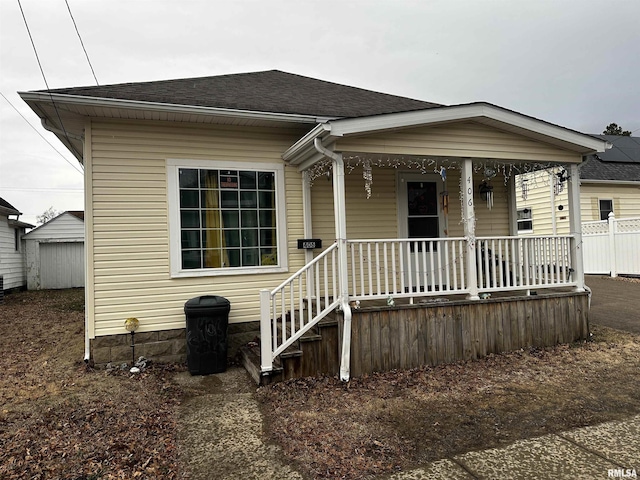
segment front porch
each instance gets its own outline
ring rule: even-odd
[[[539,347],[583,339],[588,335],[588,296],[585,292],[579,207],[579,166],[582,151],[601,147],[583,136],[505,111],[473,107],[449,111],[454,116],[445,120],[431,112],[366,119],[337,120],[318,126],[284,153],[283,159],[301,172],[304,233],[306,239],[319,238],[330,244],[322,253],[305,252],[306,265],[274,289],[261,290],[261,332],[258,376],[264,379],[274,374],[281,377],[339,373],[341,380],[375,371],[473,359],[492,353],[534,346]],[[518,236],[515,177],[517,173],[562,166],[569,193],[570,235]],[[303,345],[330,336],[330,342],[317,348],[318,359],[302,357]],[[361,185],[356,188],[355,175],[345,179],[353,170],[362,171]]]

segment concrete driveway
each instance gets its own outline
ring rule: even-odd
[[[613,278],[601,276],[589,275],[585,277],[585,284],[590,287],[592,291],[591,307],[589,315],[590,324],[596,324],[640,334],[640,279],[633,279]]]

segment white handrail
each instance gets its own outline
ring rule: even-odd
[[[324,251],[273,290],[263,289],[260,294],[261,317],[260,321],[261,339],[261,372],[270,372],[273,368],[273,363],[277,356],[289,347],[338,306],[339,300],[336,296],[337,291],[336,260],[335,256],[339,244],[334,243]],[[311,275],[305,275],[308,271]],[[305,316],[305,306],[307,311]]]

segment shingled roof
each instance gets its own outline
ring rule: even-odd
[[[580,166],[580,176],[582,180],[634,181],[640,181],[640,137],[605,135],[591,135],[605,140],[612,144],[612,148],[604,152],[589,156],[587,160]]]
[[[358,88],[275,70],[195,78],[95,86],[54,89],[46,92],[76,96],[207,107],[277,113],[308,115],[333,118],[356,117],[420,110],[442,105]]]

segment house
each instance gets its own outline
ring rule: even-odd
[[[33,225],[20,221],[19,218],[21,214],[18,210],[5,200],[0,197],[0,292],[4,292],[10,290],[23,288],[26,284],[26,280],[24,258],[24,245],[22,239],[26,228],[33,228]]]
[[[485,102],[447,106],[385,94],[273,70],[244,74],[19,93],[23,99],[85,167],[86,318],[87,352],[98,363],[130,358],[125,318],[139,318],[136,352],[151,358],[185,359],[185,301],[204,294],[222,295],[231,301],[230,336],[250,339],[259,332],[257,377],[339,372],[343,379],[366,372],[472,358],[504,350],[587,338],[588,312],[582,265],[579,214],[570,219],[570,234],[531,240],[518,236],[515,174],[557,165],[568,171],[569,206],[579,203],[578,167],[584,156],[605,150],[606,141]]]
[[[613,212],[617,218],[640,218],[640,137],[605,135],[591,135],[609,142],[612,148],[603,152],[586,156],[579,169],[581,184],[580,194],[581,216],[583,222],[607,220],[609,213]],[[542,235],[559,233],[564,234],[569,232],[568,196],[566,186],[567,173],[563,166],[553,166],[545,170],[525,173],[517,177],[518,230],[521,234]]]
[[[84,287],[84,211],[66,211],[34,229],[24,236],[26,248],[27,289],[32,290]]]
[[[591,274],[628,275],[640,275],[640,259],[636,253],[640,248],[640,138],[630,136],[592,135],[608,142],[612,147],[604,152],[586,156],[579,169],[581,185],[580,195],[585,273]],[[569,230],[568,194],[565,188],[567,177],[566,169],[554,166],[544,171],[528,172],[517,178],[518,231],[523,235],[567,234]]]

